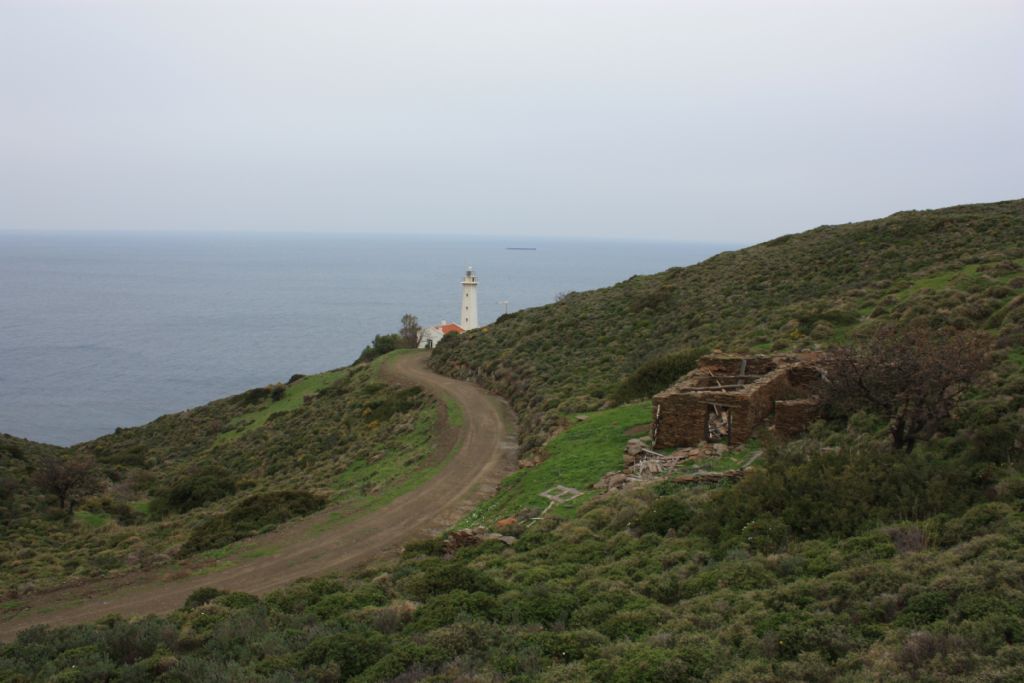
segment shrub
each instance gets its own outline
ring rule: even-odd
[[[419,406],[423,397],[423,391],[417,387],[409,387],[401,390],[396,389],[386,392],[381,396],[367,402],[365,406],[364,415],[368,421],[382,422],[397,414],[406,412]]]
[[[225,468],[215,465],[206,465],[202,467],[182,475],[168,487],[154,492],[150,508],[153,514],[159,516],[169,512],[182,513],[211,503],[234,493],[237,487],[230,474]]]
[[[202,587],[192,592],[188,597],[183,605],[183,609],[192,609],[201,605],[205,604],[222,595],[226,595],[228,592],[211,587]]]
[[[248,405],[260,402],[270,396],[271,392],[271,387],[257,387],[246,391],[236,397],[236,400],[240,403]]]
[[[486,593],[478,592],[471,593],[461,589],[457,589],[431,598],[416,611],[413,626],[414,630],[429,630],[449,625],[463,619],[475,617],[492,618],[496,610],[496,602],[493,596]]]
[[[548,626],[567,623],[579,604],[579,600],[573,591],[567,590],[562,586],[550,585],[545,582],[526,587],[523,591],[504,593],[500,599],[501,611],[503,620],[513,623],[524,624],[540,624]]]
[[[194,530],[182,547],[181,553],[185,555],[222,546],[251,535],[268,526],[279,524],[294,517],[307,515],[322,508],[326,502],[325,498],[303,491],[280,491],[249,496],[225,513],[212,517],[201,524]]]
[[[354,364],[368,363],[378,357],[391,352],[399,348],[403,348],[403,340],[399,334],[387,334],[385,335],[376,335],[371,344],[365,347]]]
[[[365,628],[358,628],[315,639],[303,652],[301,658],[304,664],[323,664],[330,663],[336,665],[341,679],[345,680],[357,675],[384,655],[388,650],[386,638],[380,634]]]
[[[706,353],[706,349],[698,348],[681,351],[657,357],[645,363],[638,368],[613,391],[613,398],[616,402],[621,403],[651,396],[672,384],[682,376],[694,369],[699,358]]]
[[[686,527],[692,516],[692,511],[688,504],[676,497],[660,497],[651,506],[640,515],[636,522],[636,528],[645,533],[657,533],[663,535],[670,530],[681,530]]]
[[[479,592],[494,594],[498,592],[498,586],[492,579],[478,570],[472,569],[456,561],[431,559],[426,561],[413,573],[399,582],[398,590],[415,600],[425,601],[431,597],[456,590],[462,590],[470,593]]]
[[[950,596],[944,591],[925,591],[912,596],[907,602],[906,606],[896,619],[896,625],[915,627],[928,624],[945,616],[949,608],[950,602]]]

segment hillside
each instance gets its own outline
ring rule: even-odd
[[[587,681],[1016,681],[1024,679],[1024,353],[1024,201],[898,214],[876,221],[821,228],[592,292],[572,293],[558,303],[509,315],[490,326],[441,343],[431,362],[451,375],[473,379],[511,400],[524,427],[524,450],[539,463],[507,477],[498,493],[467,515],[462,526],[485,522],[506,536],[474,542],[457,533],[407,546],[400,559],[370,566],[355,575],[305,580],[264,597],[200,589],[172,614],[134,619],[111,617],[91,626],[28,629],[0,652],[0,677],[6,680]],[[992,344],[991,363],[931,435],[911,450],[893,448],[887,415],[874,410],[833,408],[804,435],[788,440],[762,429],[745,448],[762,452],[756,464],[741,480],[707,484],[668,477],[601,494],[589,487],[603,472],[620,467],[623,441],[646,430],[651,394],[672,380],[702,347],[757,351],[827,347],[861,339],[891,322],[920,324],[953,338],[955,329],[976,331]],[[316,449],[322,422],[272,438],[267,430],[301,413],[269,418],[274,402],[264,395],[249,409],[227,402],[220,415],[176,416],[146,432],[113,435],[87,448],[114,469],[166,462],[212,454],[253,472],[247,448]],[[391,401],[396,389],[374,389],[370,368],[345,371],[346,396]],[[579,487],[584,494],[538,518],[544,490],[558,484]],[[272,474],[316,492],[317,459]],[[365,422],[374,408],[362,400],[334,408]],[[745,450],[700,461],[710,470],[733,467]],[[410,408],[387,419],[402,421],[429,409],[409,395]]]
[[[857,327],[876,319],[906,319],[919,316],[964,328],[975,327],[998,330],[1003,349],[1024,341],[1024,300],[1020,297],[1024,271],[1024,199],[990,204],[898,213],[883,219],[815,229],[737,251],[723,253],[691,267],[672,269],[652,276],[638,276],[608,288],[568,295],[555,304],[511,313],[484,329],[446,340],[435,352],[431,366],[442,373],[473,380],[509,399],[521,420],[523,450],[536,449],[561,424],[562,416],[607,406],[631,376],[668,355],[697,348],[762,351],[825,346],[845,339]]]
[[[379,380],[380,362],[306,377],[297,376],[287,383],[259,388],[75,446],[62,449],[5,437],[0,440],[0,469],[3,497],[0,509],[7,532],[0,538],[0,589],[16,610],[21,596],[66,583],[171,565],[179,571],[201,570],[223,546],[331,504],[352,515],[385,501],[400,486],[434,464],[430,459],[448,410],[416,388],[400,389]],[[70,517],[35,481],[45,454],[94,462],[97,484],[83,495]]]

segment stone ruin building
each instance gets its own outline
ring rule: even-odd
[[[667,389],[654,396],[652,434],[653,448],[692,447],[702,442],[735,445],[745,442],[757,427],[773,416],[774,430],[789,435],[799,434],[819,415],[820,399],[815,393],[823,375],[817,364],[822,355],[812,353],[772,356],[715,353],[701,358],[696,368]]]

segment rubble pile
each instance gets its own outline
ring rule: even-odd
[[[514,537],[492,532],[485,527],[480,526],[469,529],[462,529],[451,532],[444,542],[444,548],[446,556],[452,556],[460,548],[471,546],[487,541],[499,541],[509,546],[515,544],[517,539]]]

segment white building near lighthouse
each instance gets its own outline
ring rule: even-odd
[[[464,278],[461,283],[460,318],[461,324],[451,323],[444,321],[431,327],[423,328],[420,333],[418,343],[418,348],[432,349],[448,334],[459,334],[479,327],[478,316],[477,278],[472,267],[468,267]]]
[[[418,340],[418,348],[425,349],[433,349],[447,334],[461,334],[465,330],[457,324],[443,321],[439,325],[423,328],[420,332]]]
[[[478,319],[477,288],[477,278],[471,266],[467,268],[466,274],[462,282],[462,292],[461,327],[466,331],[479,328]]]

